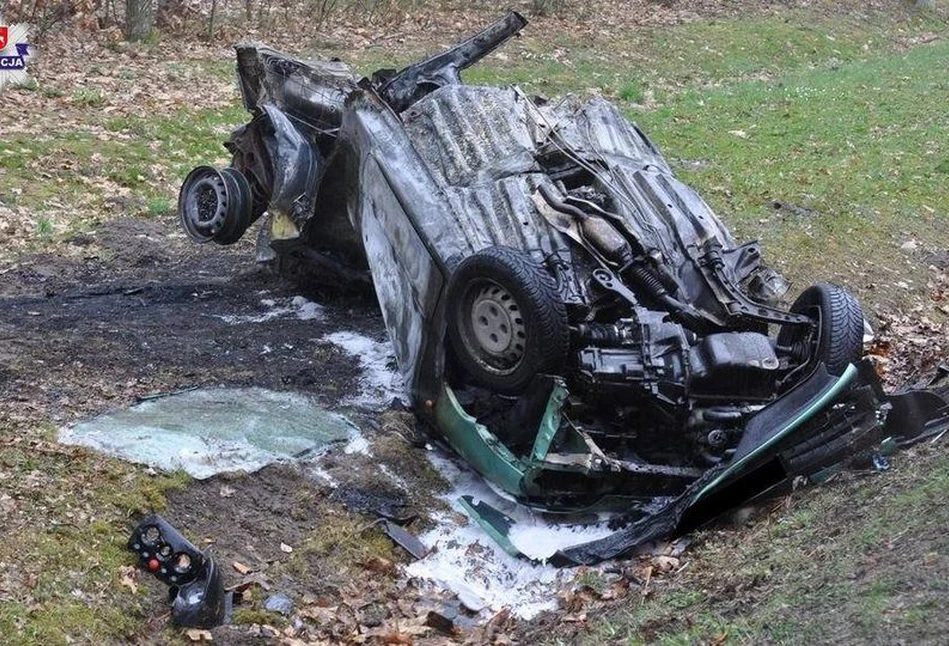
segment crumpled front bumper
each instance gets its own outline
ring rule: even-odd
[[[820,482],[829,473],[848,466],[869,465],[884,447],[907,443],[922,433],[929,435],[949,426],[949,398],[932,390],[911,390],[887,397],[870,363],[866,360],[858,366],[852,365],[839,377],[830,374],[821,366],[792,390],[751,418],[733,457],[726,463],[710,469],[674,497],[665,499],[645,514],[641,509],[619,521],[626,526],[608,536],[557,551],[547,562],[558,566],[585,565],[630,554],[641,545],[659,539],[680,536],[702,526],[724,512],[758,498],[789,489],[797,482]],[[500,546],[513,555],[526,558],[509,538],[514,521],[485,502],[468,499],[461,500],[462,507]]]

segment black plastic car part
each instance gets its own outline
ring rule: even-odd
[[[172,600],[172,621],[176,626],[210,628],[224,623],[229,613],[230,597],[225,593],[221,574],[212,558],[199,550],[159,515],[153,514],[143,519],[133,531],[128,541],[128,548],[138,555],[140,566],[170,587],[169,595]]]
[[[538,373],[559,374],[563,369],[569,349],[569,330],[566,310],[558,292],[556,282],[546,269],[525,252],[507,247],[494,246],[473,254],[461,262],[453,273],[448,286],[448,334],[457,358],[466,374],[475,382],[498,392],[516,394],[523,391]]]
[[[183,184],[179,194],[178,207],[179,218],[183,228],[195,242],[202,243],[213,241],[219,244],[226,245],[236,243],[252,223],[252,210],[253,198],[250,186],[245,176],[238,170],[230,167],[219,170],[209,166],[199,166],[191,171]]]
[[[778,346],[790,349],[802,359],[809,358],[809,364],[823,363],[831,375],[840,375],[851,364],[858,364],[863,354],[864,315],[861,306],[854,296],[839,286],[821,282],[804,290],[790,308],[791,313],[808,315],[818,324],[816,337],[800,326],[786,326],[781,329],[777,340]],[[810,347],[805,346],[810,335]]]

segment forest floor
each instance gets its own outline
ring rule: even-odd
[[[258,588],[229,626],[213,631],[215,641],[234,644],[259,639],[438,643],[446,641],[737,643],[938,643],[949,627],[943,605],[949,579],[947,440],[898,455],[886,473],[850,474],[697,533],[686,555],[636,564],[652,572],[645,587],[628,579],[619,592],[599,569],[577,571],[561,596],[562,609],[524,622],[499,612],[487,624],[451,638],[423,624],[431,593],[405,579],[406,557],[374,526],[362,507],[297,467],[269,467],[255,474],[196,481],[180,473],[167,474],[55,441],[59,428],[151,395],[199,385],[255,386],[306,393],[328,408],[346,410],[366,438],[371,456],[334,449],[320,465],[333,481],[420,509],[437,505],[446,484],[428,459],[411,417],[399,410],[353,404],[365,378],[357,361],[326,338],[340,329],[385,344],[384,326],[371,297],[303,292],[254,262],[250,239],[228,249],[196,248],[178,231],[174,211],[179,182],[193,165],[229,162],[221,143],[246,118],[234,80],[232,44],[247,34],[224,22],[214,42],[165,36],[130,46],[108,31],[84,40],[50,33],[37,46],[31,84],[5,88],[0,116],[0,634],[13,643],[179,642],[188,638],[168,626],[159,586],[136,572],[124,544],[133,520],[147,510],[160,510],[225,563],[246,562],[267,585],[293,597],[297,610],[288,618],[264,610]],[[541,95],[600,95],[616,102],[662,149],[681,178],[695,187],[740,239],[759,238],[767,259],[801,288],[818,279],[841,283],[859,295],[878,338],[871,351],[891,387],[924,379],[949,352],[949,78],[940,73],[949,54],[947,16],[885,9],[894,3],[820,2],[763,3],[713,2],[675,4],[603,1],[533,20],[523,35],[464,74],[469,83],[516,84]],[[447,45],[498,12],[444,7],[365,25],[350,17],[320,32],[251,30],[249,35],[301,56],[340,56],[362,72],[398,66]],[[267,315],[263,300],[291,306],[300,296],[320,307],[319,320]],[[398,488],[381,476],[380,464],[409,486]]]

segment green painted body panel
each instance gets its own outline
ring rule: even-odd
[[[849,387],[857,375],[857,368],[851,363],[844,372],[822,396],[812,403],[786,424],[782,429],[742,458],[729,466],[716,478],[702,489],[696,496],[692,502],[696,502],[714,490],[720,485],[739,472],[755,459],[772,448],[785,437],[837,399],[844,390]]]
[[[552,442],[560,427],[561,421],[561,408],[567,397],[568,393],[564,385],[558,381],[554,387],[550,395],[531,454],[531,460],[540,462],[546,458]]]
[[[479,473],[511,494],[518,496],[523,494],[521,488],[527,466],[505,447],[500,440],[461,407],[453,391],[447,384],[443,384],[435,409],[435,418],[439,429],[454,449]]]
[[[480,513],[469,501],[462,497],[457,500],[471,519],[472,518],[489,537],[508,554],[515,558],[524,557],[522,553],[513,543],[510,539],[507,533],[498,527]]]
[[[561,408],[568,395],[566,387],[558,381],[551,392],[529,459],[518,458],[493,434],[462,408],[451,388],[444,383],[435,408],[435,418],[439,428],[453,448],[482,475],[512,495],[519,497],[538,493],[531,484],[539,471],[543,470],[543,462],[561,424]]]
[[[552,390],[530,455],[522,459],[515,455],[492,433],[464,410],[450,387],[444,383],[435,408],[435,419],[439,429],[454,449],[483,476],[515,497],[522,498],[528,496],[543,498],[543,491],[536,491],[535,478],[545,470],[544,461],[561,425],[561,409],[568,396],[565,386],[558,382]],[[694,497],[693,503],[698,501],[738,474],[756,459],[773,448],[776,444],[834,401],[847,389],[857,376],[857,369],[852,364],[818,399],[802,410],[767,441],[756,448],[750,453],[729,466]]]

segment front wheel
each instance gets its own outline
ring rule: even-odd
[[[795,349],[795,353],[809,358],[809,363],[823,362],[830,374],[841,375],[849,365],[859,362],[863,355],[864,316],[861,306],[854,296],[841,287],[827,283],[817,283],[802,292],[790,309],[791,313],[808,315],[817,323],[817,333],[808,340],[805,329],[800,326],[784,326],[778,335],[777,345]]]
[[[461,368],[473,382],[500,393],[521,394],[537,373],[558,374],[563,370],[569,348],[569,330],[566,310],[552,276],[525,252],[502,246],[493,246],[478,252],[462,261],[451,275],[447,291],[448,336]]]

